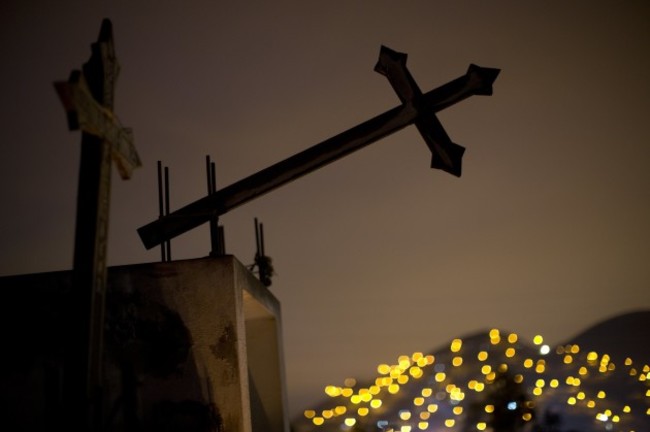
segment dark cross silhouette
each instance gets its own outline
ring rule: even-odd
[[[119,72],[119,65],[115,56],[111,21],[104,19],[97,42],[91,45],[91,57],[83,66],[82,71],[74,69],[67,82],[55,82],[55,87],[66,110],[70,130],[82,130],[82,138],[77,205],[73,280],[67,320],[63,399],[68,422],[80,422],[74,425],[67,424],[68,429],[77,430],[96,427],[101,418],[101,367],[106,279],[106,258],[110,193],[111,161],[115,160],[122,178],[127,179],[141,163],[133,143],[132,130],[122,127],[113,113],[115,82]]]
[[[464,149],[451,141],[434,114],[472,95],[491,95],[493,83],[500,70],[471,65],[465,75],[423,95],[406,68],[406,54],[399,53],[382,46],[379,61],[375,69],[387,76],[403,104],[365,122],[209,195],[144,226],[139,228],[138,232],[146,248],[150,249],[169,239],[184,233],[236,207],[393,133],[415,122],[432,152],[432,167],[442,169],[457,176],[461,174],[461,159]]]

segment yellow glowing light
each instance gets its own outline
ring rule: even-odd
[[[409,369],[409,374],[414,378],[419,378],[423,376],[423,372],[421,368],[417,366],[414,366]]]
[[[453,419],[446,419],[444,423],[446,427],[450,428],[454,426],[455,424],[455,420]]]
[[[352,396],[353,392],[353,389],[351,388],[345,388],[341,390],[341,395],[345,397],[349,397]]]
[[[496,338],[500,337],[500,332],[499,330],[495,328],[496,329],[491,329],[489,333],[489,336],[492,340],[492,338]]]
[[[390,373],[391,368],[390,367],[388,364],[379,364],[377,368],[377,372],[382,375],[386,375],[386,374]]]
[[[545,380],[543,379],[537,379],[535,383],[535,386],[541,388],[543,388],[545,385]]]
[[[362,402],[362,398],[360,395],[356,394],[355,394],[351,396],[350,401],[350,402],[354,404],[358,404]]]
[[[333,417],[334,413],[332,410],[323,410],[322,413],[322,417],[326,419],[329,419]]]
[[[405,370],[411,365],[411,361],[409,356],[403,355],[398,358],[398,364],[401,369]]]
[[[370,402],[370,406],[375,409],[376,409],[382,406],[382,400],[378,399],[374,399]]]
[[[570,351],[572,354],[576,354],[579,353],[580,350],[579,345],[575,344],[573,346],[572,344]]]
[[[351,427],[355,425],[356,423],[356,419],[354,418],[346,418],[344,421],[345,425],[349,427]]]
[[[631,410],[630,406],[627,405],[623,407],[623,412],[628,413],[632,412],[631,411]]]
[[[571,364],[573,361],[573,357],[570,355],[568,354],[564,356],[563,362],[566,364]]]
[[[606,393],[602,390],[597,393],[597,397],[600,399],[604,399],[606,397]]]
[[[426,357],[420,357],[416,362],[417,366],[421,367],[425,367],[425,366],[429,365],[429,363]]]
[[[460,339],[454,339],[451,343],[450,350],[455,353],[460,351],[460,350],[462,346],[462,340]]]
[[[490,365],[485,365],[481,367],[481,372],[485,375],[489,374],[492,370],[492,369]]]
[[[517,374],[513,377],[513,381],[518,384],[522,383],[524,379],[523,375],[521,374]]]
[[[456,367],[461,366],[463,362],[463,358],[459,356],[457,356],[453,358],[452,363],[454,367]]]
[[[411,432],[411,426],[405,425],[406,426],[401,426],[400,431],[401,432]]]
[[[438,372],[434,377],[436,382],[441,382],[445,380],[446,376],[447,375],[443,372]]]
[[[587,354],[587,361],[590,362],[596,362],[598,358],[598,354],[596,352],[592,351]]]
[[[424,403],[425,399],[422,397],[416,397],[415,399],[414,397],[413,404],[416,406],[422,406]]]
[[[317,426],[319,426],[323,424],[324,422],[324,418],[320,417],[314,417],[312,420],[313,424]]]
[[[347,408],[344,406],[336,406],[334,410],[335,414],[338,416],[345,414],[347,412]]]
[[[518,338],[517,334],[513,333],[512,333],[508,335],[507,339],[509,343],[513,344],[517,342]]]
[[[421,352],[414,352],[411,357],[411,358],[413,362],[416,362],[420,359],[424,357],[423,353]]]
[[[571,405],[575,405],[576,403],[576,398],[572,396],[573,397],[569,397],[567,401],[567,404]]]
[[[583,376],[586,375],[587,375],[588,372],[586,367],[582,366],[583,367],[580,367],[578,374]]]
[[[486,375],[486,381],[490,382],[494,381],[496,377],[496,373],[494,372],[490,372],[490,373]]]
[[[559,385],[559,381],[556,379],[552,379],[550,382],[550,387],[555,388],[557,388]]]
[[[545,371],[545,365],[541,363],[538,363],[535,368],[535,370],[536,372],[541,374],[542,373]]]
[[[484,422],[480,422],[476,424],[476,429],[480,431],[484,431],[487,427],[487,424]]]
[[[528,358],[529,359],[525,359],[524,364],[523,362],[525,368],[530,368],[532,367],[534,363],[532,359]]]
[[[531,420],[532,418],[532,414],[530,413],[525,413],[522,415],[522,419],[527,422]]]
[[[596,404],[595,405],[595,401],[591,400],[590,399],[587,403],[587,407],[590,408],[594,408]]]
[[[366,407],[360,407],[357,411],[358,415],[363,417],[364,416],[368,415],[369,411],[370,410]]]
[[[428,397],[432,395],[433,390],[430,388],[423,388],[421,392],[421,395],[424,397]]]
[[[478,360],[481,361],[485,361],[488,357],[488,353],[485,351],[480,351],[477,356]]]
[[[535,387],[532,392],[535,396],[539,396],[543,393],[543,389],[539,387]]]
[[[485,406],[484,409],[486,413],[493,413],[494,411],[494,405],[489,404]]]
[[[399,392],[399,388],[400,388],[399,384],[397,384],[393,383],[388,386],[388,392],[391,394],[395,394]]]
[[[404,385],[402,384],[406,384],[409,380],[409,376],[407,375],[400,375],[397,379],[398,383]]]
[[[422,421],[418,423],[418,428],[421,430],[426,430],[428,427],[428,422]]]
[[[581,391],[577,393],[576,398],[579,400],[584,400],[586,396],[584,392]]]
[[[305,410],[304,412],[304,416],[308,419],[310,419],[314,417],[316,413],[314,410]]]
[[[485,387],[484,383],[479,383],[481,382],[477,383],[474,390],[477,392],[479,392],[483,391]]]
[[[508,371],[508,365],[505,363],[501,363],[498,368],[499,372],[504,373]]]
[[[420,413],[420,419],[424,420],[428,420],[430,417],[430,413],[426,411],[424,411]]]
[[[411,412],[407,410],[401,410],[399,413],[399,415],[400,419],[405,421],[410,419],[411,417]]]
[[[435,413],[438,409],[438,405],[434,403],[427,405],[427,411],[430,413]]]
[[[536,345],[541,345],[543,342],[543,337],[540,335],[535,335],[533,339],[533,343]]]
[[[506,357],[511,358],[515,356],[516,351],[514,348],[510,347],[505,351],[505,353]]]
[[[325,387],[325,392],[328,396],[332,397],[336,397],[341,395],[341,388],[336,386],[330,385],[329,385]]]
[[[455,406],[453,409],[453,413],[456,415],[461,415],[463,411],[463,407],[459,406]]]
[[[613,417],[612,415],[612,422],[617,423],[620,421],[620,417],[618,415],[614,415]]]

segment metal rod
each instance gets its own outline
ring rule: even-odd
[[[165,216],[168,216],[170,213],[170,196],[169,175],[169,171],[168,167],[164,167],[164,182],[165,204]],[[172,259],[171,254],[171,242],[169,238],[165,242],[166,255],[166,259],[169,263]]]
[[[162,169],[162,165],[161,161],[157,161],[157,174],[158,192],[159,214],[159,219],[164,217],[164,203],[163,190]],[[164,242],[161,246],[161,261],[164,262],[166,261],[166,245]]]

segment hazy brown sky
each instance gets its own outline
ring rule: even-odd
[[[204,157],[209,153],[216,161],[218,186],[225,186],[399,104],[386,78],[372,71],[382,44],[409,54],[408,67],[424,92],[464,74],[470,63],[502,69],[491,97],[474,97],[439,114],[451,139],[467,148],[462,179],[429,168],[430,154],[413,126],[223,216],[227,250],[249,265],[254,255],[253,217],[265,223],[266,247],[278,273],[271,290],[282,301],[286,366],[291,409],[295,413],[321,397],[323,386],[351,377],[371,376],[377,363],[394,361],[399,354],[429,350],[462,334],[494,326],[557,342],[608,316],[650,306],[650,82],[650,7],[648,1],[411,1],[276,1],[272,2],[164,1],[3,1],[0,5],[0,111],[3,120],[0,130],[0,275],[71,269],[80,135],[67,130],[64,112],[52,86],[86,61],[104,16],[113,20],[117,55],[122,65],[116,96],[116,113],[124,125],[134,127],[137,148],[145,165],[126,183],[114,172],[109,251],[110,265],[159,260],[159,250],[145,251],[135,230],[157,217],[156,160],[160,160],[171,169],[172,209],[205,195]],[[205,256],[210,251],[206,226],[172,242],[175,259]]]

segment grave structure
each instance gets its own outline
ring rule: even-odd
[[[224,254],[222,234],[218,233],[218,217],[230,210],[401,129],[414,123],[432,152],[432,166],[460,177],[463,148],[450,140],[434,113],[473,95],[490,95],[499,70],[471,65],[466,74],[430,92],[422,93],[406,67],[406,55],[382,46],[375,70],[386,76],[399,97],[401,105],[223,189],[216,189],[213,164],[208,160],[208,196],[172,212],[160,210],[159,218],[137,230],[146,248],[152,248],[206,222],[211,222],[211,256],[193,260],[171,261],[169,253],[162,252],[164,262],[105,268],[111,160],[116,159],[121,175],[127,179],[140,163],[130,130],[121,126],[113,114],[113,89],[119,67],[115,58],[110,21],[105,20],[89,61],[67,81],[55,84],[68,114],[69,128],[83,130],[74,271],[0,277],[0,289],[9,296],[2,304],[2,338],[11,348],[11,354],[3,358],[2,406],[6,408],[10,430],[36,430],[57,426],[70,430],[133,431],[178,431],[289,432],[283,356],[280,304],[268,289],[272,267],[264,255],[263,239],[258,238],[257,264],[262,283],[234,257]],[[263,228],[255,220],[256,232]]]

